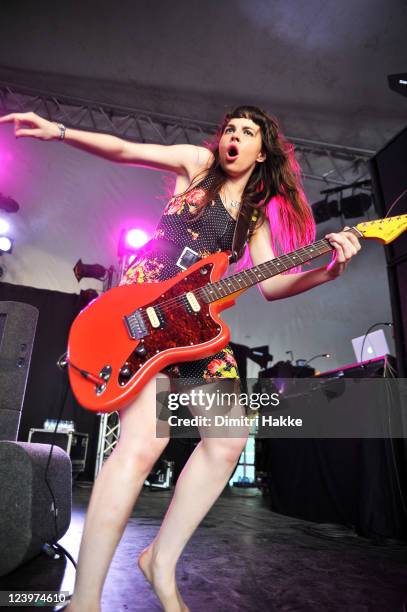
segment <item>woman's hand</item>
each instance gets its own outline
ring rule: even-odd
[[[345,231],[350,229],[349,227],[345,227],[340,233],[331,233],[325,236],[334,248],[333,258],[326,269],[330,278],[333,279],[337,278],[345,269],[352,257],[358,253],[361,248],[359,240],[352,232]]]
[[[0,123],[14,123],[15,137],[34,137],[45,141],[59,139],[60,133],[59,127],[54,123],[47,120],[39,116],[33,112],[28,112],[24,113],[13,113],[0,117]]]

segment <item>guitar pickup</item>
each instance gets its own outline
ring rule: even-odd
[[[184,299],[183,299],[186,310],[190,313],[196,313],[200,311],[201,310],[201,306],[195,296],[193,292],[189,292],[185,294]]]
[[[152,327],[155,329],[164,327],[166,322],[164,314],[162,309],[157,305],[146,308],[146,314]]]
[[[160,321],[157,313],[155,308],[151,306],[146,308],[146,314],[153,328],[159,328],[160,326]]]
[[[135,339],[139,339],[143,338],[148,335],[148,330],[143,317],[141,310],[136,310],[131,314],[124,317],[125,324],[129,334],[131,338]]]

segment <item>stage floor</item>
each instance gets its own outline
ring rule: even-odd
[[[395,542],[373,543],[344,528],[322,526],[271,512],[267,500],[260,495],[248,497],[236,490],[226,489],[198,529],[186,548],[177,568],[179,589],[192,612],[235,612],[264,610],[280,612],[326,611],[351,612],[376,611],[407,612],[407,545]],[[103,612],[160,611],[161,607],[136,565],[137,555],[154,537],[171,497],[171,492],[144,489],[142,493],[114,558],[105,586],[102,604]],[[70,562],[63,559],[56,561],[42,555],[0,580],[1,590],[73,590],[74,570]],[[91,489],[76,485],[74,491],[73,511],[71,525],[61,543],[76,560],[84,517]]]

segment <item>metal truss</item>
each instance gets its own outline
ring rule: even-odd
[[[288,138],[295,146],[296,157],[300,164],[303,178],[312,181],[318,181],[326,184],[339,185],[343,186],[364,178],[369,172],[367,161],[374,155],[375,151],[366,149],[362,149],[317,141],[294,138]]]
[[[119,439],[120,433],[120,420],[118,411],[107,414],[101,414],[100,419],[99,434],[96,460],[94,477],[96,478],[101,469],[104,462],[109,456],[115,447]]]
[[[89,100],[67,97],[44,92],[29,90],[0,81],[0,113],[33,111],[50,120],[63,122],[74,128],[113,134],[134,141],[169,145],[182,143],[199,144],[214,137],[217,128],[215,124],[176,116],[150,112],[121,106],[110,106]],[[375,153],[370,150],[288,136],[288,140],[294,144],[297,158],[301,166],[304,178],[313,181],[319,181],[328,184],[344,184],[367,175],[366,161]]]

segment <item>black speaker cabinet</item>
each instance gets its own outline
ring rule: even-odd
[[[18,431],[31,357],[38,316],[38,309],[28,304],[3,300],[0,304],[0,440],[16,440]]]
[[[391,211],[389,216],[396,216],[407,212],[406,172],[407,164],[407,128],[405,128],[381,149],[375,155],[369,162],[370,173],[372,178],[375,200],[375,206],[379,216],[384,217],[390,210],[394,202],[399,200]],[[397,358],[398,372],[400,377],[407,377],[407,259],[407,231],[385,248],[388,269],[388,273]]]
[[[67,531],[71,518],[71,463],[68,455],[61,448],[54,446],[46,480],[53,494],[53,499],[45,479],[45,473],[50,449],[50,445],[9,441],[0,441],[0,575],[2,576],[12,571],[41,552],[43,544],[57,542]],[[55,516],[54,499],[57,512]]]

